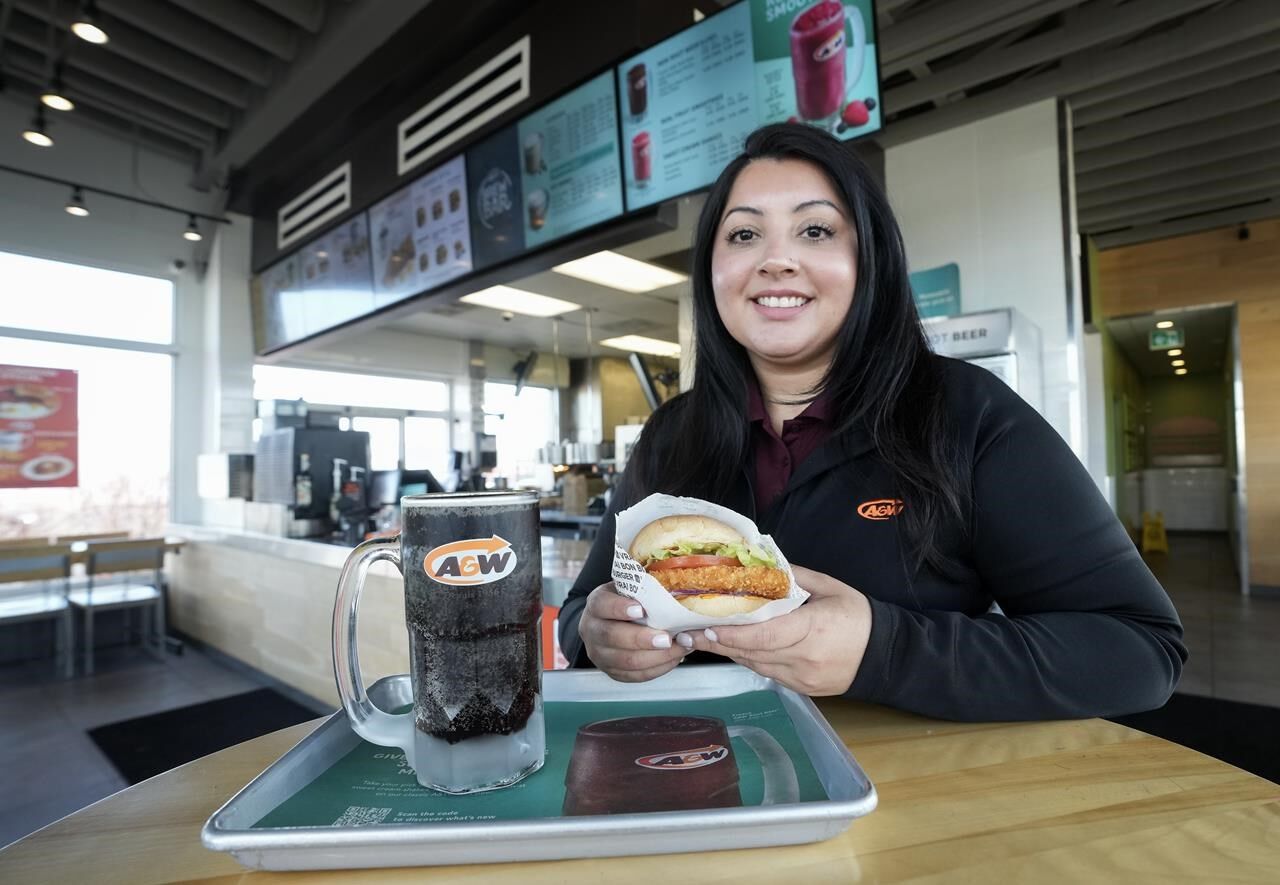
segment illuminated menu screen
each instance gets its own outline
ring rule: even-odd
[[[464,156],[459,156],[400,190],[370,209],[369,213],[373,260],[373,289],[375,306],[380,307],[440,285],[470,271],[473,267],[468,208],[466,200],[466,166]]]
[[[605,73],[521,120],[516,128],[520,148],[523,239],[526,247],[538,246],[623,214],[622,180],[618,146],[616,101],[612,73]]]
[[[621,63],[615,70],[621,101],[626,208],[636,209],[709,186],[728,162],[741,151],[746,135],[763,124],[779,122],[807,122],[847,140],[877,131],[881,126],[872,0],[801,2],[797,0],[750,0],[730,8]]]

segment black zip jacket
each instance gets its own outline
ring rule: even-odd
[[[891,507],[858,508],[865,503],[894,498],[890,474],[868,439],[842,453],[833,438],[798,465],[780,499],[764,514],[756,514],[747,466],[736,489],[720,503],[755,519],[761,531],[771,535],[790,562],[826,573],[865,593],[874,614],[869,644],[847,696],[944,719],[981,721],[1112,716],[1161,707],[1176,685],[1187,654],[1176,610],[1074,453],[1046,421],[993,374],[958,360],[940,359],[950,420],[971,478],[973,496],[967,526],[950,517],[939,529],[942,550],[956,564],[944,575],[927,566],[909,574]],[[610,579],[615,513],[646,494],[640,490],[624,499],[619,495],[603,521],[587,561],[559,615],[562,649],[573,666],[592,666],[577,630],[587,594]],[[663,434],[672,422],[657,422],[651,442],[663,450]],[[694,652],[687,660],[723,661],[718,657]]]

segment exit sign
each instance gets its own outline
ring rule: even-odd
[[[1154,351],[1166,350],[1174,348],[1184,347],[1184,335],[1183,330],[1175,328],[1153,330],[1149,332],[1149,350]]]

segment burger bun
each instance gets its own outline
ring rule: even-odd
[[[753,612],[773,600],[758,596],[747,596],[717,593],[675,597],[677,601],[686,608],[695,613],[707,617],[720,618]]]
[[[724,523],[709,517],[693,515],[679,515],[665,517],[651,522],[637,533],[627,552],[638,561],[645,561],[652,552],[664,549],[681,541],[695,540],[704,542],[739,543],[744,541],[743,535]]]

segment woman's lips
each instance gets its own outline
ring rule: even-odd
[[[780,293],[776,294],[764,294],[753,297],[750,300],[756,312],[768,319],[789,319],[801,313],[813,299],[796,293]]]

